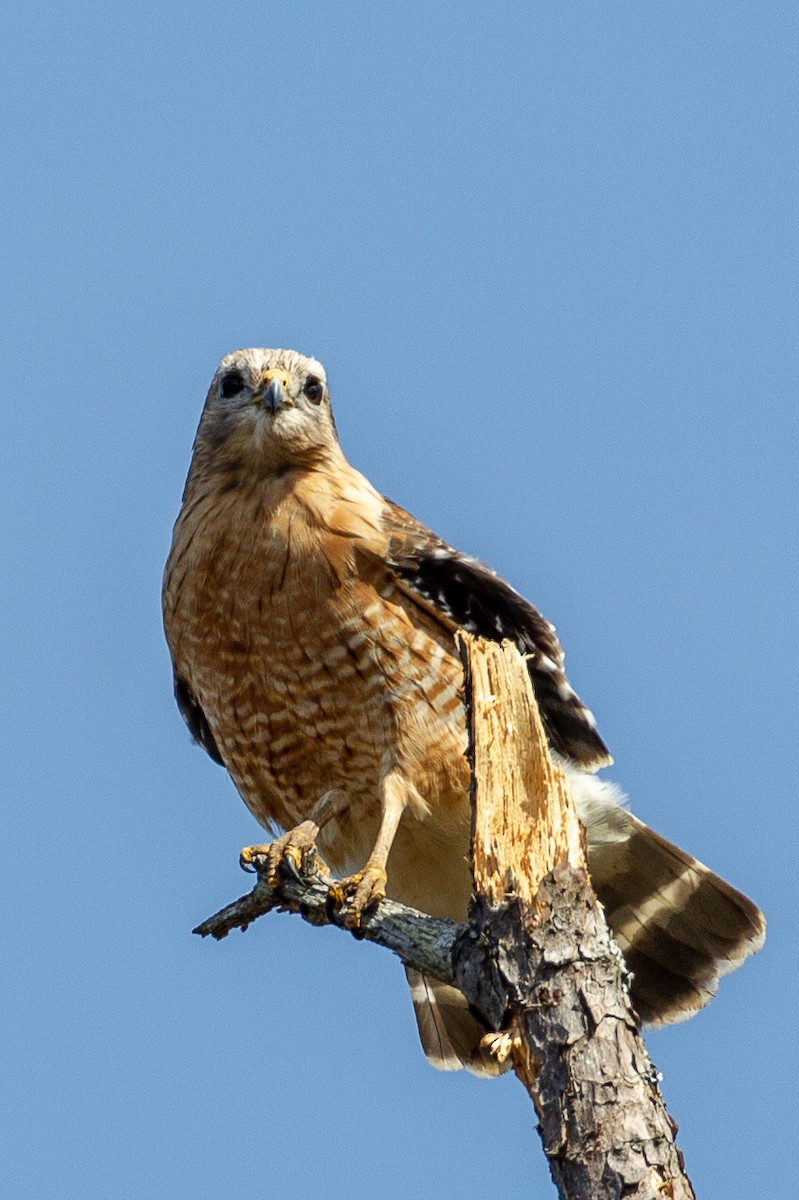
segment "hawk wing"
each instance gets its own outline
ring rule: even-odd
[[[402,591],[451,631],[459,629],[494,641],[511,640],[526,658],[537,702],[552,748],[582,768],[593,771],[613,761],[597,730],[594,718],[569,684],[564,667],[564,653],[553,626],[535,608],[484,564],[455,550],[396,504],[387,499],[384,520],[389,539],[388,565]]]
[[[194,741],[205,749],[211,758],[220,765],[225,765],[205,713],[193,694],[188,684],[175,674],[174,681],[174,694],[180,712],[189,730]]]

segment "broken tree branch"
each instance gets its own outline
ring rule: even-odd
[[[350,901],[335,909],[329,905],[329,890],[334,881],[324,870],[320,859],[314,854],[305,854],[300,869],[294,869],[290,859],[280,861],[278,888],[271,888],[266,878],[267,862],[265,856],[256,856],[252,863],[259,878],[252,891],[231,903],[195,928],[193,933],[221,940],[236,927],[244,931],[255,919],[275,909],[295,913],[313,925],[331,925],[344,928]],[[375,910],[363,914],[359,929],[350,930],[356,938],[374,942],[393,951],[408,965],[448,983],[453,983],[452,952],[457,935],[464,927],[454,922],[433,917],[386,898]]]
[[[677,1130],[666,1110],[630,1003],[623,960],[612,938],[589,881],[582,833],[563,772],[551,758],[526,667],[514,646],[461,637],[460,645],[465,674],[473,795],[473,868],[475,888],[468,927],[455,948],[454,965],[458,986],[494,1029],[508,1030],[511,1036],[495,1041],[501,1055],[511,1050],[515,1071],[530,1094],[539,1117],[541,1136],[554,1181],[563,1200],[615,1200],[619,1197],[692,1200],[693,1193],[673,1138]]]

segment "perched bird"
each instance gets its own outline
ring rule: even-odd
[[[587,837],[591,880],[631,972],[633,1004],[644,1021],[655,1024],[685,1019],[713,997],[720,974],[733,969],[764,940],[764,920],[755,905],[702,864],[641,823],[622,805],[619,790],[593,773],[611,761],[591,714],[568,683],[556,631],[536,609],[480,562],[458,552],[381,494],[345,458],[337,437],[324,369],[318,361],[288,350],[242,349],[225,356],[213,377],[201,418],[163,585],[164,622],[173,662],[176,701],[196,741],[228,771],[254,818],[278,837],[268,852],[273,872],[284,854],[316,844],[351,896],[354,921],[384,894],[436,916],[465,920],[471,884],[468,862],[470,807],[461,667],[455,645],[456,630],[513,641],[525,656],[551,748],[566,770]],[[483,1031],[456,989],[408,971],[423,1047],[434,1066],[493,1074],[499,1067],[479,1048]]]

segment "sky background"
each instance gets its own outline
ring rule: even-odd
[[[0,1191],[13,1200],[269,1197],[277,1191],[350,1197],[554,1195],[526,1096],[514,1078],[491,1083],[431,1071],[421,1053],[399,963],[386,952],[277,914],[217,945],[190,935],[194,925],[249,887],[236,856],[261,834],[221,770],[193,745],[174,705],[160,614],[160,581],[203,397],[219,357],[238,345],[292,346],[326,364],[342,445],[373,483],[456,545],[488,561],[557,623],[574,684],[596,714],[636,813],[753,895],[770,918],[768,944],[696,1019],[647,1038],[697,1193],[706,1200],[795,1190],[797,929],[796,906],[797,452],[797,164],[799,13],[788,3],[292,3],[8,3],[3,16],[2,455],[2,920]]]

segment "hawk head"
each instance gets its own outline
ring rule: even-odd
[[[252,348],[233,351],[221,360],[210,386],[198,431],[196,449],[218,466],[250,468],[261,474],[310,463],[338,445],[324,368],[318,361],[291,350]]]

